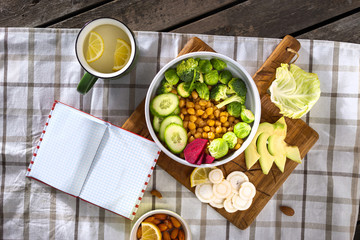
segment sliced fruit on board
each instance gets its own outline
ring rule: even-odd
[[[268,174],[273,164],[275,157],[271,155],[268,151],[267,144],[267,139],[269,138],[270,134],[266,132],[264,132],[260,134],[257,140],[257,152],[258,152],[260,156],[259,161],[262,171],[264,174]]]
[[[286,157],[287,157],[292,160],[298,163],[302,163],[301,157],[300,155],[299,148],[296,146],[286,146]]]
[[[286,154],[285,150],[286,144],[284,141],[284,137],[283,136],[275,135],[270,135],[268,139],[268,145],[267,145],[269,153],[274,156],[274,161],[277,166],[280,170],[281,172],[285,172],[284,171],[286,160]]]
[[[238,210],[242,211],[246,210],[251,206],[252,202],[252,198],[248,200],[246,200],[242,198],[237,194],[234,194],[232,198],[232,203],[235,209],[236,208]]]
[[[256,193],[256,189],[254,185],[250,182],[245,182],[241,184],[239,191],[239,195],[242,199],[246,200],[250,200],[254,197]]]
[[[190,181],[191,187],[193,187],[200,184],[205,183],[210,183],[209,178],[208,180],[208,175],[210,171],[211,171],[216,168],[215,167],[211,168],[195,168],[191,174],[190,177]]]
[[[195,189],[195,194],[200,201],[204,203],[208,203],[214,200],[215,198],[215,196],[213,190],[213,184],[209,183],[205,183],[203,184],[197,185]]]
[[[193,164],[196,162],[202,157],[208,141],[207,139],[202,139],[198,138],[200,139],[196,139],[192,142],[187,145],[184,151],[185,160]]]
[[[223,180],[222,182],[213,185],[213,189],[214,195],[218,198],[226,198],[231,195],[232,191],[232,188],[230,182],[226,181],[228,180]]]
[[[215,169],[213,170],[209,173],[208,177],[210,181],[211,182],[215,184],[220,183],[221,183],[221,182],[224,178],[223,172],[219,169]]]
[[[238,193],[239,190],[242,183],[244,182],[248,182],[249,180],[246,174],[240,171],[232,171],[226,178],[226,180],[229,181],[232,187],[234,192],[237,193]]]

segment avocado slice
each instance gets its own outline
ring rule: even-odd
[[[275,161],[275,157],[269,153],[267,145],[267,142],[268,138],[272,135],[267,132],[264,132],[260,134],[257,141],[257,150],[260,155],[259,162],[263,173],[267,175],[269,172],[272,166],[274,161]]]
[[[247,169],[249,169],[257,162],[260,157],[259,153],[257,152],[256,143],[259,135],[264,132],[271,134],[274,132],[274,125],[266,122],[259,124],[259,126],[257,130],[257,132],[249,145],[245,150],[245,158]]]
[[[267,145],[269,153],[273,156],[275,157],[274,161],[277,166],[280,170],[282,172],[284,172],[284,169],[286,161],[286,145],[288,145],[284,142],[284,138],[283,136],[275,135],[271,135],[268,139],[268,145]]]
[[[299,150],[297,146],[291,146],[287,145],[285,149],[286,155],[286,157],[298,163],[302,163],[301,156]]]
[[[285,139],[287,132],[287,125],[285,121],[285,118],[283,117],[281,117],[278,121],[273,124],[275,128],[273,135],[274,134],[280,136],[282,136],[284,140]]]

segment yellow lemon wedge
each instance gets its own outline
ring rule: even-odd
[[[126,64],[130,58],[131,52],[131,48],[128,43],[121,39],[117,39],[116,50],[115,48],[114,57],[114,65],[112,69],[113,71],[117,71],[123,68]]]
[[[97,33],[93,31],[90,32],[88,48],[86,54],[86,59],[88,63],[94,62],[95,61],[99,59],[102,55],[104,51],[104,41],[102,37]]]
[[[210,183],[210,182],[208,178],[209,172],[216,168],[195,168],[191,174],[190,179],[191,187],[193,187],[200,184],[206,183]]]
[[[162,237],[160,229],[154,224],[149,222],[143,222],[141,223],[142,231],[142,240],[161,240]]]

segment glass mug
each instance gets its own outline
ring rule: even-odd
[[[137,57],[138,51],[134,35],[128,27],[120,21],[112,18],[98,18],[85,24],[78,34],[75,45],[75,50],[77,58],[81,66],[86,72],[80,81],[77,87],[77,91],[82,94],[86,94],[93,86],[98,79],[99,78],[110,80],[118,78],[123,76],[130,72],[130,70],[134,67]],[[112,69],[114,65],[114,55],[118,38],[124,40],[130,47],[130,56],[126,64],[121,69],[114,71]],[[89,43],[89,37],[92,30],[100,36],[103,42],[104,50],[101,56],[96,60],[92,62],[87,62],[86,55]]]

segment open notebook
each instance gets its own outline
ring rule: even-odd
[[[64,192],[101,207],[132,220],[137,210],[158,158],[160,151],[154,142],[142,137],[57,101],[55,102],[49,116],[27,172],[27,176],[40,181]]]

